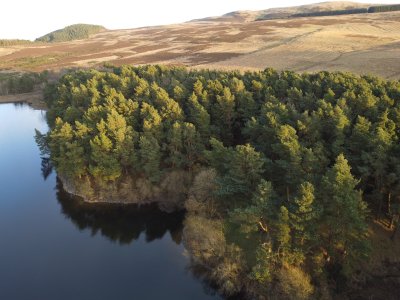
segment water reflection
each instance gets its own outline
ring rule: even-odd
[[[53,166],[51,162],[50,158],[46,157],[41,157],[41,173],[44,180],[48,180],[46,179],[52,174],[53,170]]]
[[[48,161],[41,160],[42,155],[33,137],[35,127],[43,133],[47,132],[47,126],[45,122],[45,112],[35,110],[25,105],[1,104],[0,109],[0,251],[0,300],[17,299],[55,299],[59,300],[82,299],[88,300],[129,299],[159,299],[190,300],[221,299],[203,291],[203,285],[186,269],[190,261],[183,253],[184,247],[181,238],[183,212],[169,214],[161,212],[154,207],[141,207],[87,205],[65,193],[56,181],[55,171],[51,176]],[[43,172],[47,180],[42,180],[41,167]],[[96,236],[90,238],[90,233]]]
[[[181,244],[184,214],[183,211],[168,213],[162,211],[155,205],[147,205],[138,207],[137,205],[95,204],[89,204],[84,202],[80,199],[65,192],[60,181],[57,179],[57,197],[64,215],[74,223],[79,230],[90,230],[93,235],[100,234],[113,241],[123,244],[129,244],[138,238],[144,232],[146,241],[150,242],[156,239],[161,239],[168,231],[173,241],[177,244]]]
[[[61,181],[57,180],[56,190],[58,200],[61,206],[61,212],[65,216],[80,230],[90,230],[93,235],[100,234],[110,240],[118,243],[124,245],[130,244],[139,238],[142,232],[145,236],[146,243],[158,239],[162,239],[168,232],[172,240],[178,245],[182,244],[183,223],[185,216],[185,212],[181,211],[169,213],[161,211],[157,205],[147,205],[138,207],[137,205],[95,204],[84,203],[79,197],[72,196],[63,189]],[[221,299],[217,292],[217,287],[213,281],[209,279],[209,274],[210,270],[189,260],[184,269],[197,281],[201,284],[205,298]],[[235,297],[225,298],[234,300],[241,299]]]
[[[28,105],[24,102],[22,101],[18,101],[16,102],[12,102],[15,108],[19,108],[27,106]]]

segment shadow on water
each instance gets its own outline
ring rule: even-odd
[[[169,232],[173,241],[178,245],[182,244],[183,223],[185,216],[185,211],[181,211],[169,213],[161,211],[157,205],[146,205],[140,206],[134,205],[94,204],[86,203],[81,199],[68,193],[63,189],[61,181],[57,178],[57,197],[61,206],[62,214],[72,221],[79,230],[90,230],[94,236],[99,233],[103,236],[122,245],[127,245],[138,239],[143,232],[147,242],[163,238],[165,234]],[[219,295],[217,285],[210,278],[210,270],[200,265],[194,263],[190,260],[189,264],[186,267],[186,271],[190,273],[193,277],[201,283],[205,295],[215,296],[218,299],[236,300],[241,299],[243,295],[230,297]]]
[[[57,197],[61,207],[61,212],[76,225],[79,230],[90,230],[94,236],[99,233],[103,236],[122,245],[126,245],[131,243],[138,239],[141,234],[145,234],[146,243],[154,240],[163,238],[165,234],[169,232],[173,241],[178,245],[182,244],[183,223],[185,216],[185,211],[180,211],[169,213],[161,211],[157,205],[140,205],[94,204],[86,203],[81,199],[68,193],[63,189],[61,181],[57,178]],[[218,294],[217,290],[217,286],[213,281],[209,279],[209,269],[196,264],[189,260],[186,270],[197,280],[201,283],[205,295],[213,296],[217,299],[222,299],[237,300],[243,298],[233,297],[224,297]]]
[[[143,233],[148,243],[157,239],[161,239],[169,232],[171,240],[178,245],[182,244],[183,232],[185,213],[183,210],[169,213],[160,210],[156,204],[151,204],[139,206],[137,205],[93,203],[86,203],[79,197],[67,193],[63,188],[62,182],[57,178],[56,187],[56,191],[57,199],[61,207],[61,213],[75,225],[79,231],[89,230],[93,236],[100,234],[104,237],[112,241],[121,245],[128,245],[138,239]],[[217,285],[214,281],[210,279],[210,269],[204,266],[195,263],[190,259],[185,269],[194,278],[201,283],[204,294],[220,299],[235,300],[243,299],[243,295],[237,295],[229,297],[219,294]],[[50,160],[42,150],[41,163],[42,178],[46,180],[54,170]]]
[[[181,211],[169,213],[161,211],[156,205],[142,205],[144,206],[130,205],[102,204],[92,204],[83,202],[79,197],[73,196],[64,191],[61,181],[57,180],[57,197],[64,215],[74,223],[79,230],[90,230],[94,236],[99,233],[112,241],[122,244],[129,244],[138,239],[143,232],[147,242],[162,238],[168,231],[173,241],[177,244],[181,244],[184,215],[184,211]]]
[[[53,166],[51,162],[50,158],[46,157],[41,157],[41,173],[44,180],[48,180],[46,179],[52,174],[53,170]]]
[[[16,108],[20,108],[26,106],[27,104],[25,102],[21,101],[16,101],[18,102],[13,102],[13,103]]]

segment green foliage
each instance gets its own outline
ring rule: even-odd
[[[6,73],[0,74],[0,95],[15,94],[24,93],[28,93],[33,91],[35,87],[43,83],[47,82],[48,76],[48,72],[43,72],[41,73]]]
[[[328,254],[335,263],[339,261],[341,263],[345,262],[344,266],[349,267],[363,256],[368,254],[368,246],[366,241],[368,228],[366,222],[367,211],[365,202],[362,201],[361,192],[356,190],[359,181],[354,178],[351,173],[351,169],[343,154],[338,156],[333,167],[329,169],[322,180],[323,204],[323,212],[321,220],[325,227],[322,237]]]
[[[281,206],[280,211],[278,215],[278,221],[276,225],[277,229],[276,238],[278,242],[279,248],[280,246],[280,251],[284,251],[289,247],[289,243],[291,238],[289,222],[289,213],[286,207],[285,206]]]
[[[256,188],[262,177],[264,161],[263,155],[258,152],[249,144],[236,146],[234,149],[230,148],[225,148],[221,143],[214,139],[213,138],[210,142],[213,148],[205,155],[207,156],[211,166],[220,171],[223,175],[216,179],[218,180],[220,188],[218,192],[219,196],[230,197],[239,200],[251,196],[255,188]]]
[[[321,11],[306,13],[300,13],[291,15],[290,17],[296,18],[297,17],[311,17],[330,16],[343,15],[356,14],[360,14],[370,12],[369,9],[365,8],[357,8],[355,9],[337,10]]]
[[[300,189],[297,197],[295,197],[293,202],[290,208],[291,213],[290,216],[290,220],[293,232],[294,245],[300,249],[305,253],[309,247],[311,242],[315,240],[315,235],[317,224],[318,213],[318,209],[315,205],[315,190],[313,185],[309,182],[305,182],[300,185]]]
[[[272,260],[272,256],[271,249],[262,245],[256,250],[256,263],[252,268],[252,270],[250,274],[251,278],[257,282],[263,285],[270,282],[272,278],[273,269],[273,265],[271,261]]]
[[[291,18],[312,17],[334,16],[358,14],[375,13],[398,11],[400,10],[400,5],[382,5],[380,6],[372,6],[368,8],[353,8],[338,10],[331,10],[315,11],[299,13],[292,14],[288,13],[279,13],[267,14],[257,17],[256,21],[279,19]]]
[[[29,40],[13,39],[0,39],[0,47],[5,47],[14,46],[25,45],[33,43],[33,42]]]
[[[54,31],[36,39],[36,41],[43,42],[62,42],[88,38],[91,34],[95,34],[106,29],[103,26],[86,24],[74,24],[58,30]]]
[[[375,6],[369,7],[368,12],[369,13],[389,12],[392,11],[399,11],[400,9],[400,5],[384,5],[380,6]]]
[[[121,168],[119,164],[116,156],[113,150],[113,144],[110,138],[105,133],[104,129],[99,130],[99,134],[94,137],[90,142],[91,150],[91,155],[90,172],[95,178],[99,178],[106,182],[109,181],[113,181],[118,178],[121,174]]]
[[[378,215],[388,214],[394,223],[398,214],[400,187],[400,149],[399,145],[400,107],[400,83],[367,76],[355,76],[351,74],[322,72],[313,74],[279,73],[271,69],[257,72],[219,72],[159,66],[123,67],[102,71],[90,70],[71,72],[62,77],[56,85],[49,85],[45,93],[49,110],[47,115],[50,131],[48,135],[40,138],[50,149],[52,160],[59,174],[96,186],[100,182],[105,186],[122,186],[126,177],[139,179],[144,189],[151,184],[169,185],[165,173],[182,171],[202,175],[195,183],[185,207],[193,217],[188,223],[191,238],[201,240],[190,244],[193,253],[211,264],[224,291],[238,291],[245,284],[264,296],[274,289],[274,282],[283,280],[282,274],[288,274],[297,282],[282,282],[294,295],[296,290],[304,288],[306,292],[300,296],[306,299],[314,292],[308,277],[326,278],[333,266],[339,266],[343,274],[350,277],[360,259],[368,256],[367,220],[370,209]],[[303,281],[299,277],[308,272]]]
[[[160,152],[160,147],[158,143],[157,139],[150,135],[144,135],[140,137],[139,146],[140,160],[142,164],[142,168],[146,176],[153,182],[158,182],[160,179],[160,161],[161,157]]]

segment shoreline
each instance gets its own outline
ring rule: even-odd
[[[21,103],[21,102],[29,104],[32,108],[36,109],[45,110],[47,109],[46,105],[43,101],[43,94],[42,90],[36,90],[36,91],[29,93],[18,94],[6,95],[1,95],[0,98],[0,104],[13,103]]]
[[[94,205],[98,204],[103,205],[119,205],[123,206],[128,205],[157,205],[160,210],[169,213],[184,209],[184,204],[186,200],[189,187],[185,185],[178,191],[172,190],[168,188],[169,184],[176,186],[175,180],[181,182],[185,180],[181,178],[186,174],[173,172],[165,177],[159,184],[162,188],[153,185],[142,178],[134,180],[132,178],[126,177],[121,183],[122,185],[118,187],[99,188],[90,184],[89,190],[89,194],[83,190],[86,184],[80,185],[57,172],[57,179],[66,193],[81,199],[83,203]]]

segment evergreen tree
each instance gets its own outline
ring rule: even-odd
[[[114,181],[120,176],[122,171],[117,156],[113,152],[113,145],[111,140],[107,136],[104,130],[100,130],[99,134],[94,137],[90,142],[91,150],[91,161],[89,167],[90,173],[96,178],[105,182],[110,181]]]
[[[182,131],[182,127],[180,123],[176,122],[175,122],[171,129],[168,132],[168,156],[168,160],[171,165],[172,168],[180,168],[182,167],[184,162],[183,159],[183,154]]]
[[[198,97],[193,93],[189,98],[188,102],[189,108],[189,121],[195,125],[203,139],[208,142],[208,138],[210,133],[210,116],[206,109],[198,102]]]
[[[291,214],[290,212],[291,225],[293,229],[293,233],[294,243],[295,247],[300,249],[303,251],[308,251],[309,243],[311,240],[316,239],[314,235],[316,231],[318,213],[317,215],[318,208],[315,207],[315,190],[313,185],[309,182],[305,182],[300,185],[300,189],[297,197],[295,197],[293,202],[290,208]]]
[[[139,151],[140,161],[142,169],[145,174],[152,182],[156,183],[160,180],[161,172],[160,167],[161,155],[160,150],[160,146],[156,138],[150,135],[142,135],[139,140]]]
[[[152,105],[143,102],[142,107],[140,113],[143,123],[142,127],[143,133],[148,134],[154,136],[157,140],[161,140],[163,136],[163,128],[162,119],[158,112]]]
[[[290,201],[290,193],[291,187],[298,185],[299,180],[305,176],[301,167],[302,153],[302,148],[298,140],[295,129],[289,125],[284,125],[279,127],[276,134],[277,143],[271,146],[277,158],[274,162],[272,171],[276,174],[275,181],[286,193],[287,201]]]
[[[362,199],[361,192],[355,189],[360,181],[352,176],[350,167],[343,154],[339,154],[333,167],[328,170],[322,181],[322,193],[324,209],[321,220],[324,225],[322,233],[323,243],[329,256],[333,262],[343,264],[345,269],[350,269],[353,264],[367,255],[368,248],[367,241],[367,231],[366,216],[367,210],[365,202]]]
[[[182,138],[184,150],[184,163],[187,169],[192,170],[196,162],[198,162],[204,149],[201,139],[200,135],[197,131],[195,126],[193,124],[185,122],[182,128]]]
[[[281,206],[277,220],[276,227],[277,230],[276,237],[277,242],[278,246],[278,253],[281,253],[283,256],[290,246],[289,244],[291,239],[289,220],[289,213],[286,207],[285,206]]]
[[[217,99],[215,106],[215,115],[214,119],[217,123],[219,125],[221,138],[224,144],[231,145],[233,141],[233,132],[232,132],[235,115],[235,96],[233,95],[228,87],[224,87],[222,96],[217,95],[216,99]]]
[[[219,194],[227,197],[229,196],[233,198],[246,200],[246,198],[251,196],[261,180],[264,169],[265,158],[250,145],[237,145],[228,162],[226,174],[219,179],[220,187]]]

